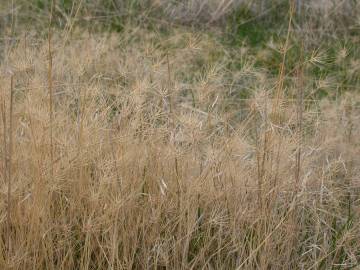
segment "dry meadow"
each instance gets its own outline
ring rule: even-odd
[[[134,8],[129,1],[114,1],[124,13],[116,15],[116,8],[104,12],[100,1],[54,1],[52,6],[45,1],[20,1],[11,1],[1,9],[0,78],[0,237],[0,269],[327,269],[359,269],[360,261],[360,53],[359,40],[360,3],[351,9],[337,1],[335,6],[304,3],[306,10],[290,3],[278,24],[264,20],[254,26],[252,22],[274,10],[260,3],[250,7],[245,15],[232,16],[247,1],[184,1],[183,6],[155,0],[149,9],[140,4]],[[232,26],[250,23],[250,34]],[[343,17],[351,11],[357,20],[347,22]],[[262,28],[267,22],[274,32]],[[314,14],[327,14],[317,21]],[[161,15],[152,15],[161,9]]]

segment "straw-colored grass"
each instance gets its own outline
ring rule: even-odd
[[[0,268],[5,269],[349,269],[360,265],[360,150],[359,135],[360,97],[354,92],[317,100],[317,89],[334,89],[331,78],[320,78],[306,72],[313,66],[323,64],[320,51],[315,51],[310,58],[300,57],[294,71],[287,68],[287,53],[295,41],[290,38],[291,26],[289,22],[289,39],[281,52],[280,74],[272,75],[247,54],[248,46],[232,49],[221,44],[215,36],[175,26],[168,35],[140,27],[125,27],[121,34],[89,34],[73,29],[72,33],[54,30],[51,39],[29,34],[20,36],[3,49],[0,81],[1,122]],[[269,49],[265,48],[257,54],[260,60]],[[241,63],[236,70],[232,68],[235,59]]]

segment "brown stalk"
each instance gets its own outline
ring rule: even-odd
[[[265,108],[264,123],[263,144],[263,150],[260,157],[260,153],[258,153],[258,162],[257,160],[258,166],[258,201],[260,209],[261,209],[263,201],[262,194],[263,185],[264,181],[266,178],[266,161],[268,158],[268,151],[269,147],[268,146],[269,142],[268,121],[268,111],[267,100],[267,96],[265,96]]]
[[[281,105],[284,93],[284,83],[285,79],[286,61],[287,52],[289,48],[290,37],[292,22],[293,17],[295,8],[295,1],[290,0],[290,12],[289,10],[290,15],[287,32],[286,40],[284,45],[282,58],[282,62],[280,66],[280,70],[278,82],[278,86],[277,86],[273,103],[272,114],[273,112],[273,120],[277,126],[281,124],[281,114],[282,110]],[[281,160],[280,156],[282,141],[280,137],[277,145],[276,154],[276,165],[275,174],[273,180],[273,188],[276,188],[279,172],[279,167]]]
[[[290,16],[288,24],[288,27],[286,39],[283,49],[282,61],[280,66],[280,70],[278,82],[273,103],[273,107],[272,110],[275,117],[274,121],[278,122],[279,118],[279,111],[283,94],[284,87],[285,73],[285,68],[287,52],[289,48],[290,37],[292,21],[294,12],[294,1],[291,1],[290,8]]]
[[[50,16],[48,34],[48,56],[49,60],[48,67],[48,76],[49,98],[49,109],[50,131],[50,156],[51,168],[50,166],[51,177],[53,180],[54,172],[53,168],[54,162],[53,147],[53,78],[52,78],[53,60],[52,48],[51,44],[52,34],[51,28],[53,16],[54,2],[54,0],[52,0],[51,5]]]
[[[6,168],[5,175],[7,175],[6,180],[8,185],[7,188],[7,245],[6,243],[8,254],[8,260],[10,260],[11,250],[11,197],[12,185],[11,187],[12,179],[11,169],[12,157],[12,146],[13,140],[12,136],[13,122],[13,75],[11,75],[10,82],[10,105],[9,134],[8,133],[9,141],[9,145],[7,150],[6,139],[6,112],[5,101],[4,99],[3,108],[4,134],[4,144],[5,164]],[[11,29],[11,37],[15,36],[14,35],[14,1],[12,0],[12,6]]]
[[[7,211],[6,215],[7,221],[7,234],[6,245],[8,253],[8,258],[10,258],[11,246],[11,209],[12,177],[12,168],[11,170],[12,159],[13,131],[12,133],[13,127],[13,74],[11,77],[10,96],[9,129],[7,135],[6,107],[5,101],[4,99],[1,107],[4,133],[3,143],[4,147],[4,171],[5,181],[7,184],[7,207],[6,211]],[[7,144],[7,136],[9,141]]]
[[[5,183],[9,183],[8,178],[8,165],[7,146],[7,139],[6,132],[7,128],[6,117],[6,109],[5,98],[2,102],[1,106],[1,110],[3,126],[3,152],[4,156],[3,161],[3,170],[5,181]],[[7,230],[9,233],[9,220],[7,223]],[[9,238],[7,238],[7,247],[9,244]]]
[[[169,103],[169,112],[171,116],[173,110],[172,97],[171,89],[172,85],[171,74],[170,63],[169,59],[169,55],[168,52],[166,56],[167,58],[167,63],[168,79],[168,84],[167,95]]]
[[[304,89],[303,66],[301,62],[297,70],[298,83],[297,96],[297,141],[298,147],[297,145],[296,159],[295,174],[295,178],[296,194],[299,190],[300,181],[301,161],[301,152],[302,140],[303,134],[302,136],[303,118],[303,109]],[[302,56],[301,54],[301,58],[302,60]]]

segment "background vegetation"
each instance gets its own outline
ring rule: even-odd
[[[359,59],[360,2],[323,0],[305,1],[186,0],[182,1],[139,0],[8,0],[0,5],[0,140],[1,169],[0,174],[0,269],[357,269],[360,264],[360,132]]]

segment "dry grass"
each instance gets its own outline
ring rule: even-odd
[[[296,73],[285,69],[285,52],[280,76],[272,77],[256,66],[240,52],[244,64],[237,72],[227,69],[234,56],[209,35],[176,29],[165,38],[154,32],[130,26],[120,35],[54,33],[51,40],[49,65],[49,40],[27,35],[5,49],[1,64],[0,95],[2,109],[1,148],[0,255],[0,269],[348,269],[360,264],[360,208],[359,135],[360,97],[354,93],[333,99],[313,100],[314,87],[320,83],[305,73],[305,68],[315,63],[317,58],[300,60]],[[251,97],[244,99],[235,99],[233,93],[251,88]]]

